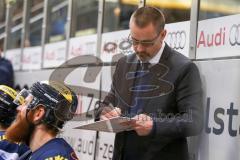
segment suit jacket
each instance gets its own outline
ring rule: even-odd
[[[2,85],[6,85],[12,87],[13,87],[14,81],[14,73],[12,65],[10,61],[4,58],[2,58],[0,57],[0,83]]]
[[[127,131],[116,134],[115,140],[113,160],[122,160],[126,151],[131,152],[134,158],[130,160],[188,160],[188,150],[186,137],[196,135],[200,133],[203,125],[202,92],[200,76],[197,66],[187,58],[181,54],[175,51],[166,45],[160,59],[159,63],[149,68],[151,79],[149,83],[150,84],[157,87],[148,92],[144,92],[139,98],[145,97],[144,106],[140,112],[148,115],[152,117],[154,122],[154,126],[152,132],[147,136],[138,136],[135,131]],[[101,105],[98,113],[110,103],[114,106],[120,107],[124,116],[129,116],[129,107],[133,104],[132,87],[137,78],[133,78],[138,65],[136,54],[131,54],[120,59],[117,64],[112,83],[111,90],[104,100],[105,105]]]

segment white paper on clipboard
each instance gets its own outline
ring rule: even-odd
[[[128,117],[116,117],[106,120],[102,120],[91,123],[77,127],[73,128],[76,129],[80,129],[91,130],[107,132],[112,132],[116,133],[124,131],[128,131],[132,130],[131,126],[126,123],[128,122],[135,121],[135,120]]]

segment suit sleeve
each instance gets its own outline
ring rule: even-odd
[[[98,107],[95,111],[95,121],[96,121],[100,120],[100,116],[102,111],[103,111],[104,108],[108,108],[109,107],[110,109],[109,104],[111,104],[111,106],[117,106],[118,103],[117,100],[115,89],[117,78],[117,74],[119,69],[120,63],[119,65],[120,61],[121,60],[119,60],[116,66],[116,68],[112,78],[112,82],[110,91],[108,93],[105,97],[103,102],[99,102],[99,106]]]
[[[162,136],[171,137],[183,137],[192,136],[196,135],[200,133],[203,127],[203,117],[202,94],[202,89],[200,75],[197,66],[192,62],[187,64],[182,68],[179,76],[176,82],[175,87],[176,98],[176,102],[178,113],[168,119],[168,118],[160,120],[154,120],[155,125],[154,134]]]

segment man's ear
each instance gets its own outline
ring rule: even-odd
[[[160,34],[161,34],[161,39],[164,39],[166,37],[167,31],[165,28]]]
[[[43,119],[43,118],[45,114],[45,109],[43,105],[38,105],[34,111],[33,116],[33,122],[38,122]]]

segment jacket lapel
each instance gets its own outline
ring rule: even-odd
[[[152,85],[160,87],[156,89],[151,91],[152,92],[145,92],[147,93],[143,96],[146,97],[150,97],[146,99],[144,103],[143,111],[147,109],[148,104],[150,101],[151,100],[157,97],[159,97],[170,93],[173,89],[174,88],[172,84],[162,80],[162,79],[169,71],[170,70],[168,66],[166,65],[169,57],[169,53],[171,49],[167,44],[166,44],[161,57],[158,63],[152,66],[151,66],[149,70],[152,76],[151,81],[150,79],[149,85]]]
[[[136,55],[131,56],[127,57],[126,62],[127,65],[126,70],[125,74],[126,72],[126,74],[124,79],[126,80],[125,83],[122,83],[126,86],[121,86],[125,88],[126,93],[123,93],[125,94],[120,96],[123,97],[124,102],[127,107],[130,107],[132,103],[132,98],[133,94],[132,93],[134,92],[131,92],[131,88],[133,87],[135,79],[135,74],[137,70],[138,64],[138,59],[137,59]]]
[[[161,90],[155,90],[151,92],[146,92],[140,97],[148,97],[150,98],[145,98],[143,110],[145,109],[152,98],[160,96],[166,94],[168,94],[168,91],[171,91],[172,87],[171,85],[159,80],[160,77],[160,79],[165,75],[166,75],[169,70],[170,69],[166,66],[169,55],[169,51],[172,49],[166,44],[161,57],[159,61],[160,62],[155,65],[151,66],[149,70],[153,76],[149,82],[147,83],[150,85],[156,85],[160,86]],[[126,94],[120,95],[120,97],[122,101],[127,107],[131,107],[133,100],[133,93],[130,89],[134,86],[135,78],[135,74],[138,68],[139,62],[136,55],[135,54],[127,57],[126,62],[127,65],[126,70],[126,74],[124,79],[127,80],[122,84],[126,84],[125,88]]]

